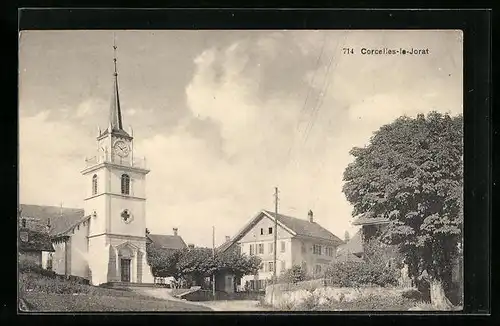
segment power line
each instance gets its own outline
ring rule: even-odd
[[[296,131],[298,131],[301,123],[302,121],[302,116],[306,110],[308,101],[314,87],[314,84],[316,77],[324,51],[326,45],[326,41],[327,37],[325,33],[324,35],[323,42],[320,52],[316,61],[315,68],[309,84],[308,91],[305,98],[303,105],[300,112],[298,122],[296,127]],[[295,133],[293,138],[292,143],[289,148],[287,154],[287,164],[289,163],[291,155],[292,150],[295,143]]]
[[[331,64],[333,61],[333,54],[327,70],[327,72],[324,87],[321,98],[318,98],[318,105],[312,115],[311,122],[307,131],[304,137],[304,143],[306,143],[316,120],[317,113],[323,104],[324,98],[327,92],[332,78],[328,78],[330,71]],[[335,54],[339,52],[340,45],[345,43],[348,34],[344,34],[343,40],[342,44],[341,42],[337,42]],[[325,160],[322,161],[318,170],[317,168],[315,175],[317,176],[324,168]],[[316,197],[313,202],[311,206],[315,206],[315,205],[319,197]],[[337,68],[338,64],[338,60],[336,60],[335,65],[333,71]],[[330,118],[328,126],[330,126],[332,122]],[[313,186],[311,185],[311,191]]]
[[[340,42],[337,42],[335,53],[332,55],[327,68],[326,76],[325,76],[323,88],[320,93],[318,98],[317,105],[313,109],[309,123],[304,136],[304,142],[306,142],[313,127],[316,121],[316,117],[319,110],[322,106],[326,93],[327,95],[328,89],[332,78],[329,78],[331,66],[333,62],[334,57],[338,54],[340,46]],[[338,60],[336,60],[334,71],[338,64]],[[341,43],[344,44],[346,36],[344,36],[344,42]]]
[[[319,69],[319,64],[321,60],[321,58],[323,54],[326,43],[326,34],[324,34],[323,43],[321,48],[320,53],[317,59],[314,72],[313,73],[305,100],[302,108],[300,113],[302,114],[306,109],[306,105],[310,95],[314,86],[314,82],[316,77],[316,75]],[[298,127],[300,125],[297,125],[297,129]]]

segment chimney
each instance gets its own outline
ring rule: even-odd
[[[173,228],[173,232],[174,236],[177,236],[178,234],[178,228]]]
[[[194,249],[194,244],[188,244],[188,248],[190,249]]]
[[[230,241],[230,236],[225,236],[225,241],[228,242]]]
[[[313,223],[314,221],[313,217],[313,213],[312,210],[309,210],[308,215],[309,222]]]

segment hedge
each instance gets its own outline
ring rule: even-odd
[[[387,266],[380,264],[375,264],[362,261],[363,262],[353,261],[339,261],[331,264],[325,272],[325,277],[328,281],[329,285],[341,287],[375,286],[393,286],[398,284],[398,272],[396,268]]]

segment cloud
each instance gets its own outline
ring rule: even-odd
[[[222,242],[225,235],[234,235],[259,209],[274,209],[273,192],[276,185],[280,190],[279,212],[305,218],[309,209],[315,211],[315,220],[341,238],[347,229],[353,236],[355,229],[351,224],[351,207],[342,193],[342,174],[348,163],[352,161],[348,151],[354,146],[363,146],[380,126],[403,114],[413,115],[433,109],[455,113],[461,111],[462,86],[460,53],[451,58],[444,48],[446,37],[432,34],[411,38],[416,46],[427,44],[433,47],[434,56],[418,58],[344,56],[336,50],[347,44],[354,47],[406,43],[404,35],[358,32],[289,31],[285,32],[262,32],[229,44],[210,42],[214,46],[200,50],[190,63],[193,67],[178,67],[178,75],[168,72],[168,78],[176,81],[176,88],[185,87],[182,96],[174,94],[185,102],[155,105],[138,99],[158,97],[158,89],[140,88],[143,97],[134,98],[133,88],[125,89],[130,106],[124,105],[125,124],[134,126],[136,156],[145,156],[151,171],[147,177],[147,224],[152,233],[169,233],[176,226],[186,242],[211,247],[212,226],[216,225],[216,244]],[[72,206],[81,207],[85,184],[79,173],[83,164],[83,156],[94,152],[95,125],[106,126],[108,103],[88,97],[78,105],[76,110],[68,110],[65,120],[53,112],[31,109],[36,115],[20,115],[20,176],[21,200],[28,203],[58,205],[61,200]],[[150,80],[151,68],[148,73],[137,72],[132,80]],[[316,62],[323,46],[324,53],[316,70]],[[187,76],[192,73],[186,84],[177,81]],[[122,74],[123,84],[127,85],[126,75]],[[314,74],[316,83],[309,85]],[[182,54],[183,47],[175,50]]]
[[[349,228],[350,207],[346,203],[341,192],[342,170],[349,161],[348,149],[339,158],[338,141],[325,138],[326,125],[319,121],[315,127],[319,136],[311,137],[309,142],[304,142],[304,134],[297,128],[302,107],[292,96],[271,97],[264,100],[258,98],[258,85],[260,81],[255,76],[265,77],[265,72],[257,71],[262,67],[253,64],[252,58],[243,50],[251,45],[238,43],[221,50],[207,49],[195,61],[197,67],[195,76],[186,88],[188,106],[195,116],[214,120],[220,128],[225,156],[211,156],[210,152],[201,149],[191,150],[190,141],[184,136],[174,142],[186,142],[183,156],[187,161],[194,160],[205,168],[202,173],[210,173],[211,182],[204,176],[193,175],[193,169],[189,168],[189,163],[173,166],[181,168],[177,172],[187,170],[191,178],[203,180],[203,186],[212,197],[205,202],[196,201],[200,211],[195,214],[193,205],[189,208],[190,220],[197,220],[197,227],[214,221],[206,221],[206,213],[221,216],[222,212],[209,212],[214,202],[228,201],[222,206],[228,215],[224,217],[234,222],[217,224],[228,234],[233,234],[259,209],[273,209],[273,188],[278,185],[282,192],[282,212],[305,218],[308,208],[316,210],[318,221],[336,233]],[[215,68],[221,56],[225,60],[221,68],[222,77],[217,80]],[[177,187],[178,192],[185,188]],[[195,226],[185,225],[189,229]],[[348,148],[348,144],[341,147]]]
[[[49,111],[42,111],[36,115],[27,117],[21,115],[20,120],[19,147],[19,175],[20,199],[21,203],[26,203],[46,205],[59,205],[62,201],[64,205],[75,207],[82,207],[82,201],[84,194],[83,178],[80,174],[83,164],[85,152],[90,152],[93,144],[87,141],[88,137],[78,127],[62,122],[48,120]]]

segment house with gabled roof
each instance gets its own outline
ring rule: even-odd
[[[147,240],[147,244],[154,246],[158,249],[163,250],[167,252],[171,252],[175,250],[180,250],[185,249],[188,247],[184,241],[181,236],[178,235],[178,228],[173,228],[173,235],[159,234],[152,234],[148,232],[146,234]]]
[[[264,289],[268,281],[272,279],[275,267],[277,275],[296,265],[301,266],[310,274],[321,274],[334,259],[337,247],[345,242],[313,220],[313,212],[309,211],[307,219],[302,219],[281,214],[277,214],[263,209],[255,215],[236,235],[216,249],[220,251],[239,250],[244,254],[261,257],[262,263],[261,268],[256,275],[247,275],[242,278],[240,286],[246,286],[253,290]],[[274,266],[274,235],[277,231],[277,266]],[[275,217],[277,217],[277,230],[275,230]]]
[[[52,269],[52,256],[55,251],[49,236],[47,232],[32,230],[26,227],[20,226],[18,234],[18,248],[20,261],[27,261],[46,269]]]
[[[388,218],[373,216],[367,213],[355,217],[352,224],[356,226],[360,226],[360,228],[350,240],[338,247],[336,255],[338,260],[349,261],[361,261],[363,257],[365,244],[371,237],[376,236],[381,233],[389,222]]]
[[[363,258],[365,251],[365,247],[368,241],[374,237],[377,237],[384,232],[390,222],[389,218],[382,216],[376,216],[371,211],[354,217],[353,225],[361,227],[356,234],[345,244],[338,247],[337,254],[338,259],[353,260],[359,260],[359,258]],[[462,257],[458,256],[451,270],[451,281],[457,285],[460,297],[462,295],[463,277],[462,264],[463,266]],[[409,277],[407,264],[403,264],[399,281],[401,286],[405,286],[409,287],[415,285],[414,281]]]
[[[173,235],[161,234],[152,234],[147,230],[146,235],[147,240],[146,242],[147,246],[152,246],[159,250],[169,254],[177,250],[183,250],[188,248],[182,237],[178,235],[178,228],[173,228]],[[172,277],[154,277],[154,284],[170,284],[175,279]]]

